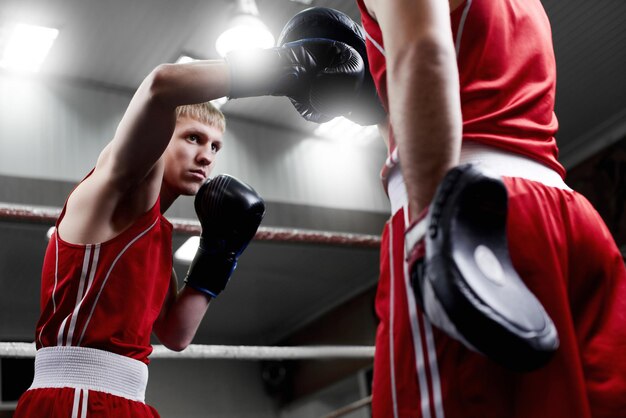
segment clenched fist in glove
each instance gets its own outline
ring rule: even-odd
[[[236,268],[238,259],[254,236],[264,216],[265,206],[262,198],[249,186],[228,175],[219,175],[206,181],[200,188],[195,197],[194,206],[202,227],[199,247],[188,271],[185,282],[189,286],[212,297],[216,297],[225,287],[231,275]]]

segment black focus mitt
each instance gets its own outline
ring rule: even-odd
[[[405,242],[412,283],[416,297],[431,323],[468,347],[515,371],[529,371],[545,365],[559,346],[557,331],[551,319],[541,304],[526,286],[513,267],[508,250],[506,230],[508,195],[502,179],[485,174],[474,165],[466,164],[454,168],[448,172],[440,184],[429,208],[405,233]]]

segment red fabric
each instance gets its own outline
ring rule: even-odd
[[[566,171],[557,160],[558,150],[554,136],[559,126],[554,111],[556,72],[550,25],[540,0],[472,0],[464,3],[451,13],[451,28],[455,42],[458,46],[457,57],[460,79],[460,89],[463,120],[463,139],[478,142],[527,156],[546,164],[564,177]],[[376,44],[384,49],[384,42],[378,23],[367,13],[362,0],[357,0],[361,10],[363,26],[368,35],[367,46],[370,69],[384,106],[388,109],[388,102],[385,57]],[[383,170],[383,179],[391,166],[396,163],[395,158],[390,158]],[[391,133],[389,154],[393,155],[395,143]]]
[[[159,313],[169,286],[172,270],[172,225],[160,214],[160,199],[127,230],[116,237],[102,244],[78,245],[66,242],[55,232],[50,239],[43,263],[40,301],[41,313],[36,330],[36,348],[62,345],[97,348],[149,363],[148,357],[152,351],[150,340],[153,324]],[[15,417],[59,417],[82,416],[86,395],[88,407],[87,417],[158,417],[157,412],[150,406],[106,393],[70,388],[30,389],[20,397]],[[57,222],[57,226],[66,213],[64,208]]]
[[[74,417],[97,418],[158,418],[160,414],[152,407],[140,402],[130,400],[105,393],[83,389],[66,388],[36,389],[27,391],[20,399],[18,408],[13,418],[67,418]],[[83,411],[87,404],[87,412]]]
[[[375,303],[376,313],[380,321],[376,332],[376,346],[372,387],[372,417],[419,417],[420,403],[420,396],[428,396],[428,392],[420,391],[415,370],[416,361],[414,351],[410,349],[413,345],[406,290],[407,286],[404,275],[404,233],[406,225],[404,210],[400,210],[388,222],[381,238],[380,274]],[[417,322],[422,324],[423,315],[418,308]],[[398,414],[394,414],[394,402],[399,406]],[[395,383],[390,379],[395,373]],[[422,361],[422,369],[426,368]]]
[[[467,349],[427,323],[418,307],[414,306],[416,313],[411,320],[408,283],[404,278],[403,243],[406,220],[402,209],[392,217],[384,231],[381,247],[381,272],[376,301],[376,311],[380,319],[377,334],[372,406],[374,418],[394,417],[394,396],[399,417],[418,417],[455,418],[531,418],[540,417],[563,418],[613,418],[625,416],[626,404],[626,270],[620,253],[602,220],[586,199],[577,193],[549,187],[527,180],[506,178],[505,182],[509,195],[508,239],[513,264],[529,288],[540,300],[554,321],[560,336],[560,347],[556,355],[545,368],[529,373],[513,373]],[[393,321],[393,353],[389,331]],[[396,394],[392,393],[392,376],[395,376]],[[393,274],[393,297],[390,285]]]
[[[161,214],[158,199],[153,208],[140,217],[131,227],[113,239],[98,245],[76,245],[63,241],[56,232],[52,235],[45,255],[42,273],[41,302],[41,315],[37,325],[36,336],[37,348],[60,345],[69,345],[95,348],[127,356],[147,364],[149,355],[152,351],[150,340],[153,324],[159,313],[169,286],[172,270],[172,226]],[[58,221],[65,215],[63,211]]]

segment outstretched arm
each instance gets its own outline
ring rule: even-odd
[[[161,64],[145,78],[133,97],[111,141],[100,154],[93,174],[77,187],[68,200],[66,214],[59,228],[61,235],[69,241],[79,243],[101,242],[111,238],[133,222],[137,217],[151,208],[155,202],[160,190],[163,168],[160,158],[172,137],[176,121],[176,106],[204,102],[226,95],[230,87],[228,66],[222,61],[200,61],[187,64]]]
[[[127,187],[128,181],[135,182],[142,180],[151,170],[166,148],[172,135],[175,124],[175,110],[180,105],[204,102],[227,95],[229,87],[229,69],[223,61],[199,61],[194,63],[180,64],[164,64],[157,67],[142,83],[132,99],[110,145],[108,172],[118,181]]]

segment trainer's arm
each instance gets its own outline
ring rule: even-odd
[[[153,327],[153,331],[161,343],[171,350],[180,351],[184,349],[191,343],[206,312],[211,299],[204,294],[184,285],[179,291],[176,275],[173,269],[172,277],[168,293],[162,307],[160,314]]]
[[[450,7],[448,2],[437,0],[365,0],[366,5],[381,27],[385,46],[390,115],[394,135],[397,145],[413,218],[431,201],[437,186],[446,171],[458,163],[462,130],[462,122],[457,64],[450,24]]]

